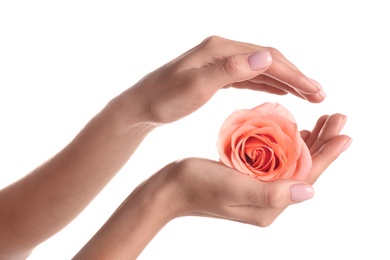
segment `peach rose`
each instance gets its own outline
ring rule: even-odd
[[[311,156],[308,148],[301,137],[293,115],[285,108],[281,105],[277,103],[265,103],[252,109],[238,110],[232,113],[221,126],[217,142],[217,147],[221,162],[230,167],[263,181],[271,181],[279,179],[286,179],[305,180],[310,171],[312,164]]]

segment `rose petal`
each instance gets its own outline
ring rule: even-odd
[[[311,155],[306,145],[301,138],[293,115],[286,109],[278,103],[265,103],[252,109],[235,110],[224,122],[221,127],[217,142],[217,147],[221,162],[228,166],[236,169],[241,172],[264,181],[269,181],[279,179],[291,179],[304,180],[309,172],[311,167]]]

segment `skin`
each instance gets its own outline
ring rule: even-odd
[[[281,54],[275,49],[213,36],[206,39],[197,46],[142,78],[139,82],[108,102],[106,106],[89,121],[70,143],[51,158],[21,179],[0,190],[0,259],[25,259],[35,247],[59,231],[72,221],[95,197],[115,175],[131,156],[145,137],[156,128],[177,120],[194,112],[209,100],[219,89],[233,87],[251,89],[279,95],[289,93],[313,103],[321,102],[326,96],[318,84],[309,79]],[[126,248],[137,255],[158,230],[166,223],[179,215],[194,214],[205,214],[200,208],[184,209],[178,204],[174,216],[169,213],[158,216],[155,211],[165,205],[167,196],[179,192],[179,186],[189,182],[192,171],[213,172],[231,171],[214,162],[197,159],[189,159],[171,164],[161,171],[174,172],[178,169],[187,174],[168,174],[173,180],[162,180],[161,174],[156,174],[134,191],[108,222],[101,232],[115,233],[115,229],[123,225],[127,216],[133,212],[137,214],[138,221],[145,215],[151,221],[145,226],[153,226],[141,242],[126,244]],[[88,256],[100,250],[98,244],[107,242],[108,254],[112,246],[109,236],[105,238],[98,235],[81,251],[80,256]],[[263,50],[268,62],[261,68],[252,69],[248,61],[250,56]],[[127,221],[135,225],[127,230],[129,240],[134,240],[140,228],[146,222]],[[220,200],[214,201],[216,207],[221,207],[223,190],[205,177],[204,183],[208,183],[209,194],[216,189],[222,194]],[[338,154],[339,146],[325,143],[319,151],[332,149],[332,155]],[[165,195],[161,197],[148,192],[155,185]],[[322,158],[322,164],[327,164],[329,157],[328,152]],[[305,133],[311,143],[314,135]],[[341,137],[338,143],[344,143],[348,137]],[[209,216],[223,216],[220,212]],[[318,141],[311,144],[319,146]],[[193,194],[200,194],[194,190]],[[124,256],[128,253],[125,249]]]
[[[176,218],[186,216],[198,216],[218,218],[241,222],[261,227],[269,226],[288,206],[296,203],[290,195],[290,186],[304,183],[290,180],[281,180],[270,182],[263,182],[240,173],[217,162],[199,158],[188,158],[171,163],[156,173],[135,189],[105,224],[73,259],[128,259],[136,259],[142,251],[158,232],[170,221]],[[345,135],[339,135],[346,117],[340,114],[321,117],[312,131],[301,131],[302,136],[311,150],[313,166],[306,185],[313,184],[333,161],[349,146],[351,139]]]

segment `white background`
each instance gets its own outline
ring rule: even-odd
[[[79,217],[62,231],[38,247],[29,259],[70,259],[98,229],[127,195],[142,181],[170,161],[193,155],[217,160],[215,141],[221,123],[233,109],[250,108],[267,101],[278,101],[294,114],[300,127],[311,129],[319,116],[339,112],[349,116],[343,133],[353,137],[353,143],[324,174],[315,185],[316,193],[312,200],[289,208],[269,227],[263,228],[223,220],[189,217],[175,220],[167,225],[146,248],[138,259],[390,259],[389,239],[390,229],[388,169],[389,155],[388,97],[389,81],[389,9],[384,1],[244,1],[61,1],[39,1],[0,1],[0,184],[2,188],[26,174],[58,151],[112,98],[133,84],[146,74],[191,48],[210,35],[219,35],[231,39],[275,47],[307,75],[321,83],[328,96],[322,104],[311,104],[291,96],[275,96],[253,91],[228,89],[218,92],[209,103],[185,119],[159,129],[148,136],[128,163]]]

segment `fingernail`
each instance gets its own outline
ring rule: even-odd
[[[248,62],[251,69],[255,71],[263,69],[268,67],[272,62],[272,58],[271,54],[267,51],[260,51],[249,56],[248,58]]]
[[[319,90],[322,90],[323,89],[321,85],[322,84],[320,84],[315,80],[311,78],[307,78],[309,81],[310,82]]]
[[[349,138],[347,142],[345,143],[343,148],[341,152],[343,152],[347,150],[350,146],[352,142],[352,138]]]
[[[312,186],[308,184],[295,184],[290,187],[290,196],[292,201],[297,202],[301,202],[310,199],[314,196],[314,190]]]
[[[343,115],[344,117],[343,116],[343,120],[340,124],[339,129],[340,132],[344,127],[345,125],[347,120],[347,116]]]
[[[326,93],[322,90],[321,89],[318,93],[319,96],[320,94],[321,98],[325,99],[326,97]]]

